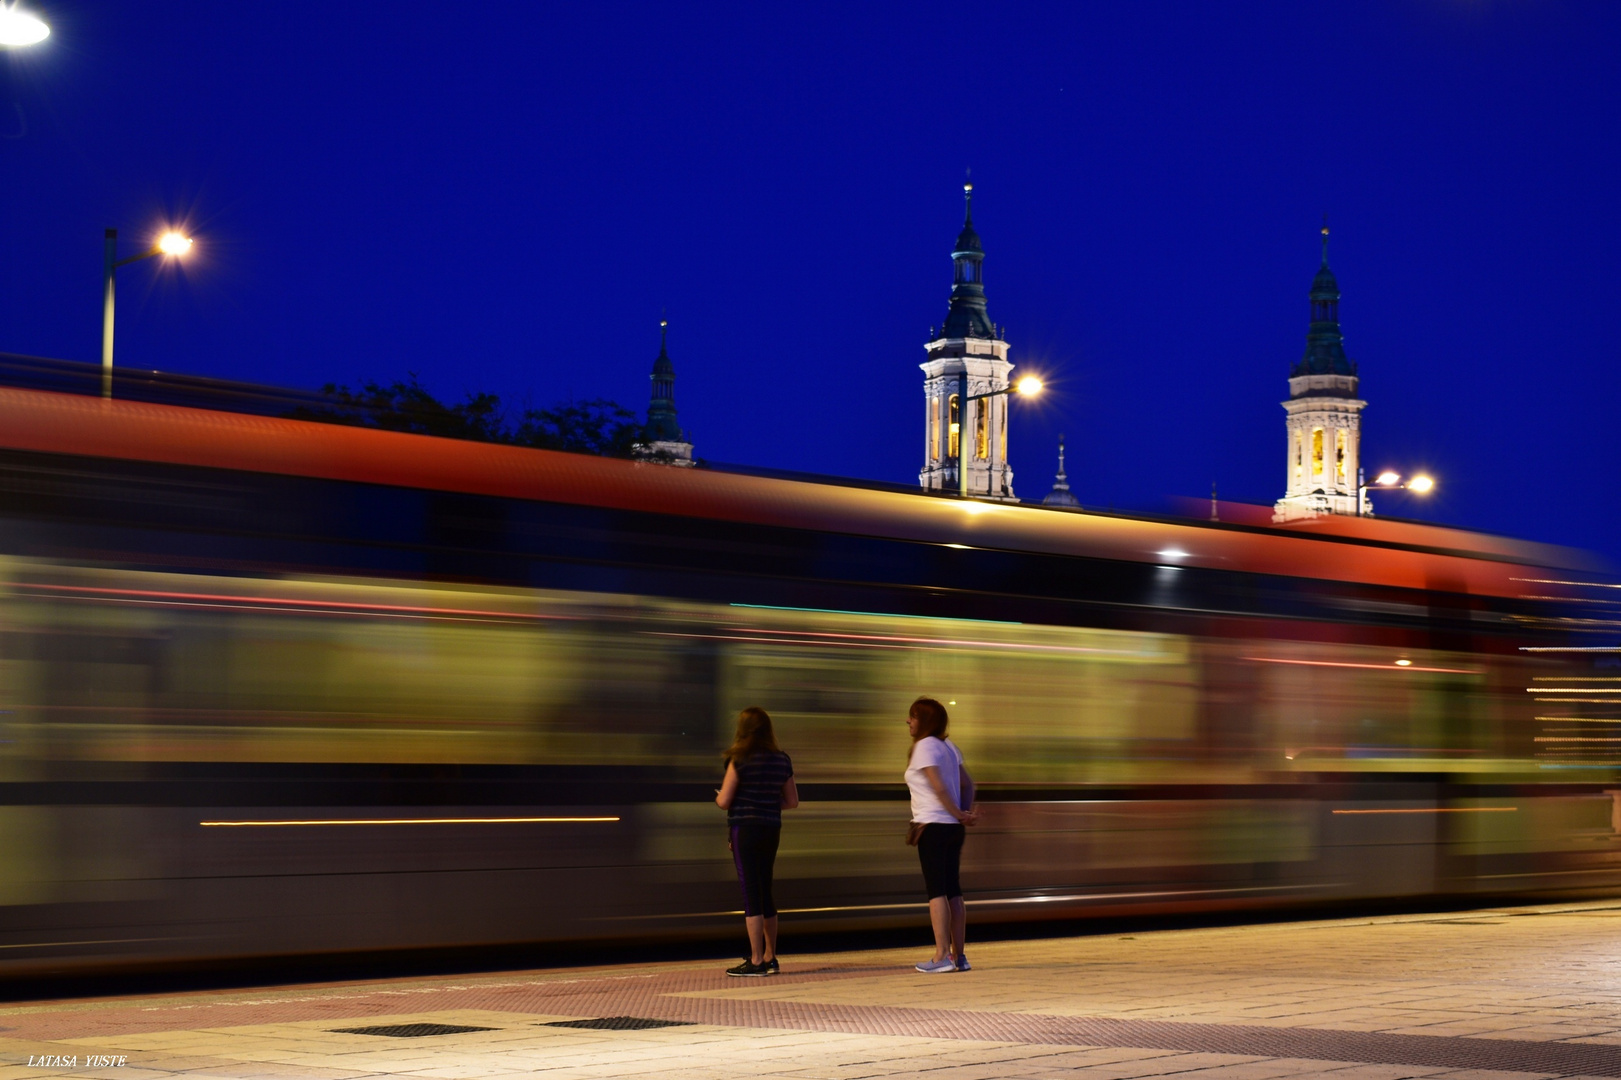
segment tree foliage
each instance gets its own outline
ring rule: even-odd
[[[525,408],[512,424],[497,394],[471,392],[460,404],[445,404],[423,387],[414,372],[405,380],[387,384],[366,381],[357,389],[329,383],[320,391],[328,404],[301,407],[288,414],[293,418],[411,433],[614,457],[635,457],[637,445],[652,441],[645,424],[632,411],[610,400],[599,398],[558,404],[550,408]]]

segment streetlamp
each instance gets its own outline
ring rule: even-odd
[[[1041,392],[1043,385],[1040,379],[1033,376],[1022,377],[1015,385],[973,396],[967,395],[968,377],[966,369],[958,375],[958,444],[957,467],[959,478],[959,496],[965,499],[969,497],[966,448],[969,429],[969,404],[997,396],[1016,393],[1033,397]]]
[[[0,47],[24,47],[38,44],[50,35],[50,27],[37,17],[18,9],[15,4],[8,6],[0,1]]]
[[[1381,473],[1376,477],[1371,485],[1366,482],[1362,469],[1359,469],[1357,516],[1363,516],[1363,508],[1366,492],[1372,488],[1388,490],[1407,490],[1421,495],[1429,493],[1435,487],[1435,481],[1427,475],[1421,474],[1409,478],[1404,482],[1401,474],[1388,470]]]
[[[104,314],[102,344],[102,363],[103,369],[102,396],[109,400],[112,396],[114,322],[114,272],[120,267],[159,255],[174,257],[184,256],[191,248],[194,241],[174,231],[164,233],[150,250],[120,260],[116,259],[117,229],[107,228],[105,232],[104,257]]]

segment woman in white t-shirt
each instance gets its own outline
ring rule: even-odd
[[[943,705],[933,698],[919,698],[909,709],[907,722],[912,741],[905,778],[911,795],[912,822],[921,829],[916,840],[927,890],[936,948],[932,959],[915,965],[919,972],[936,973],[971,970],[965,954],[966,911],[959,881],[960,860],[966,826],[976,824],[979,815],[973,809],[973,784],[957,747],[947,739],[948,715]]]

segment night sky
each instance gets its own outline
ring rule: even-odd
[[[1348,352],[1361,366],[1366,465],[1433,472],[1441,486],[1428,502],[1382,497],[1380,510],[1620,554],[1616,408],[1621,396],[1615,269],[1621,253],[1621,4],[1520,0],[1369,0],[1365,2],[739,5],[335,4],[26,0],[54,29],[46,45],[5,58],[0,149],[0,351],[98,360],[101,230],[119,226],[130,252],[172,220],[196,233],[197,253],[182,269],[149,262],[120,270],[119,364],[302,387],[416,374],[442,397],[489,389],[516,405],[605,396],[645,410],[661,310],[667,308],[681,419],[705,459],[910,483],[922,462],[921,346],[945,313],[965,169],[972,168],[991,319],[1005,324],[1018,372],[1044,375],[1053,392],[1038,404],[1015,403],[1010,452],[1018,494],[1038,498],[1051,486],[1058,433],[1068,435],[1071,486],[1087,506],[1154,510],[1183,495],[1269,503],[1283,493],[1285,378],[1302,351],[1323,213],[1328,214]]]

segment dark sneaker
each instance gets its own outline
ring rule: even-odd
[[[953,960],[948,958],[936,961],[930,960],[919,963],[915,966],[917,971],[930,974],[955,972],[957,968]]]
[[[755,965],[751,960],[745,959],[742,963],[726,970],[727,976],[740,977],[760,977],[770,974],[770,967],[766,964]]]
[[[960,954],[954,957],[954,961],[955,967],[958,972],[965,972],[973,970],[965,954]]]
[[[774,957],[764,962],[764,967],[766,970],[766,974],[773,975],[781,974],[778,959]]]

